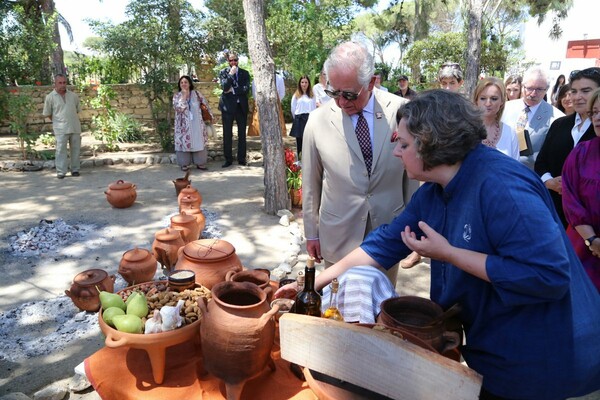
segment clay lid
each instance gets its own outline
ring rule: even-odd
[[[134,186],[133,183],[121,180],[119,180],[110,184],[109,185],[109,189],[114,190],[119,190],[132,188]]]
[[[197,189],[190,185],[188,185],[180,191],[184,194],[182,195],[192,195],[197,194],[199,193]]]
[[[78,285],[83,287],[88,286],[93,286],[98,284],[108,277],[108,273],[101,269],[90,269],[77,274],[73,280],[74,283]]]
[[[217,239],[198,239],[200,240],[193,241],[189,243],[184,247],[183,252],[188,258],[204,260],[204,261],[213,262],[229,257],[235,253],[235,248],[228,241]]]
[[[164,241],[169,240],[176,240],[178,237],[181,238],[181,233],[179,230],[170,228],[166,228],[161,230],[160,230],[155,233],[155,237],[156,239]]]
[[[187,210],[181,210],[183,211],[179,214],[172,217],[171,218],[171,222],[175,223],[182,224],[192,221],[195,221],[195,217],[191,214],[193,213],[188,213]]]
[[[151,252],[145,249],[140,249],[136,247],[135,249],[129,250],[123,254],[123,257],[122,257],[125,261],[134,263],[137,262],[142,261],[146,259],[150,253]]]

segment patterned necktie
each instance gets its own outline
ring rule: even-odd
[[[368,125],[366,120],[364,117],[362,111],[358,115],[358,121],[356,126],[355,131],[361,150],[367,171],[370,178],[373,157],[372,153],[371,142]]]
[[[519,142],[519,150],[522,151],[527,149],[527,145],[525,137],[525,128],[528,122],[528,114],[530,111],[530,107],[526,105],[522,112],[517,121],[516,128],[516,132],[517,138]]]

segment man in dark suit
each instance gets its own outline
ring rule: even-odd
[[[249,108],[248,103],[248,93],[250,89],[250,75],[247,71],[238,67],[238,55],[232,52],[228,56],[228,61],[230,66],[222,70],[219,75],[219,80],[223,91],[219,103],[219,109],[222,113],[223,133],[223,147],[225,162],[221,167],[225,168],[232,165],[232,153],[233,125],[234,119],[237,125],[238,131],[237,160],[239,165],[246,165],[246,135],[247,117]]]
[[[589,140],[595,137],[594,129],[590,119],[587,115],[587,103],[590,96],[600,85],[600,69],[594,67],[570,73],[571,96],[575,110],[574,114],[557,119],[552,123],[535,163],[535,171],[541,178],[550,193],[559,216],[565,228],[567,223],[562,206],[562,181],[561,176],[564,163],[574,146],[581,142]]]

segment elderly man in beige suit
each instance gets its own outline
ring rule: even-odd
[[[319,262],[324,259],[327,267],[336,262],[360,244],[364,238],[372,229],[389,222],[402,211],[418,186],[418,182],[409,180],[405,174],[402,162],[392,154],[394,145],[390,140],[396,128],[396,112],[407,100],[374,88],[375,81],[373,57],[364,46],[355,42],[345,42],[333,49],[324,65],[328,80],[326,93],[335,100],[324,104],[310,114],[304,133],[302,166],[303,172],[303,215],[308,254]],[[396,267],[387,274],[394,285],[398,271]]]

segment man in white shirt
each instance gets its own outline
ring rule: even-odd
[[[524,97],[520,99],[510,101],[505,104],[505,108],[501,120],[505,124],[509,126],[515,135],[519,136],[517,133],[517,126],[520,122],[524,123],[524,129],[528,132],[531,142],[533,153],[534,154],[520,157],[520,162],[532,169],[533,169],[535,160],[542,146],[549,128],[553,121],[565,114],[542,99],[549,87],[546,73],[541,68],[533,68],[526,71],[523,77],[523,83]],[[524,112],[527,116],[524,122],[522,119]]]
[[[600,68],[593,67],[579,71],[573,71],[570,76],[571,96],[574,105],[575,113],[555,120],[551,125],[542,147],[535,162],[535,170],[547,187],[553,199],[556,210],[566,228],[567,224],[562,207],[562,181],[561,176],[564,163],[574,146],[581,142],[593,139],[595,135],[593,125],[587,115],[587,102],[594,91],[600,87]]]
[[[387,92],[388,92],[388,89],[386,87],[382,86],[381,85],[381,73],[378,71],[376,71],[374,77],[375,75],[375,87],[380,90]]]

